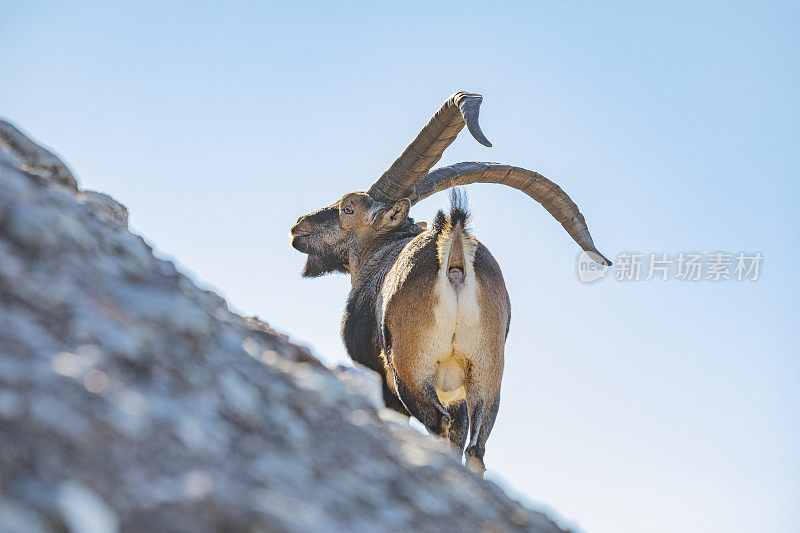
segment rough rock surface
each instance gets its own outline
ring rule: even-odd
[[[74,175],[51,153],[37,146],[10,124],[0,121],[0,529],[5,532],[63,531],[103,533],[117,531],[379,531],[383,530],[466,531],[561,531],[552,521],[510,499],[495,485],[468,472],[433,439],[420,434],[381,406],[375,376],[367,371],[326,368],[305,349],[294,345],[262,321],[233,314],[218,295],[198,289],[169,262],[155,258],[144,239],[127,231],[127,210],[107,195],[78,189]]]

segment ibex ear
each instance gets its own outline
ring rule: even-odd
[[[408,216],[411,205],[409,199],[403,199],[395,203],[384,212],[381,218],[380,226],[383,228],[393,228],[399,226]]]

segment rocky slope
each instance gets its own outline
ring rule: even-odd
[[[127,231],[127,210],[108,196],[79,189],[72,173],[61,161],[6,122],[0,121],[0,530],[7,532],[71,531],[101,533],[117,531],[374,531],[389,530],[460,531],[464,530],[560,532],[553,522],[510,499],[496,486],[469,473],[434,440],[418,433],[381,406],[376,377],[367,371],[326,368],[305,349],[294,345],[262,321],[233,314],[218,295],[198,289],[169,262],[155,258],[144,239]]]

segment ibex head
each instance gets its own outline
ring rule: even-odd
[[[303,277],[314,277],[333,272],[349,272],[350,261],[356,249],[403,225],[409,225],[408,214],[411,204],[408,199],[401,199],[393,203],[386,204],[363,192],[354,192],[347,194],[336,203],[313,213],[300,217],[291,230],[292,246],[309,256],[303,271]]]
[[[576,242],[597,261],[607,265],[612,264],[595,249],[584,218],[576,205],[559,186],[537,173],[522,168],[492,163],[464,162],[429,172],[465,125],[476,140],[489,148],[491,144],[480,129],[478,118],[482,96],[460,91],[449,98],[393,164],[367,191],[350,193],[334,204],[299,218],[291,230],[293,248],[309,255],[302,275],[312,277],[332,272],[350,272],[351,257],[367,242],[393,231],[421,231],[408,217],[409,208],[429,195],[456,186],[479,182],[500,183],[520,190],[542,204],[565,228]]]

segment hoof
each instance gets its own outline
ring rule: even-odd
[[[471,456],[467,456],[466,463],[467,468],[474,473],[482,477],[486,470],[483,460],[476,457]]]

